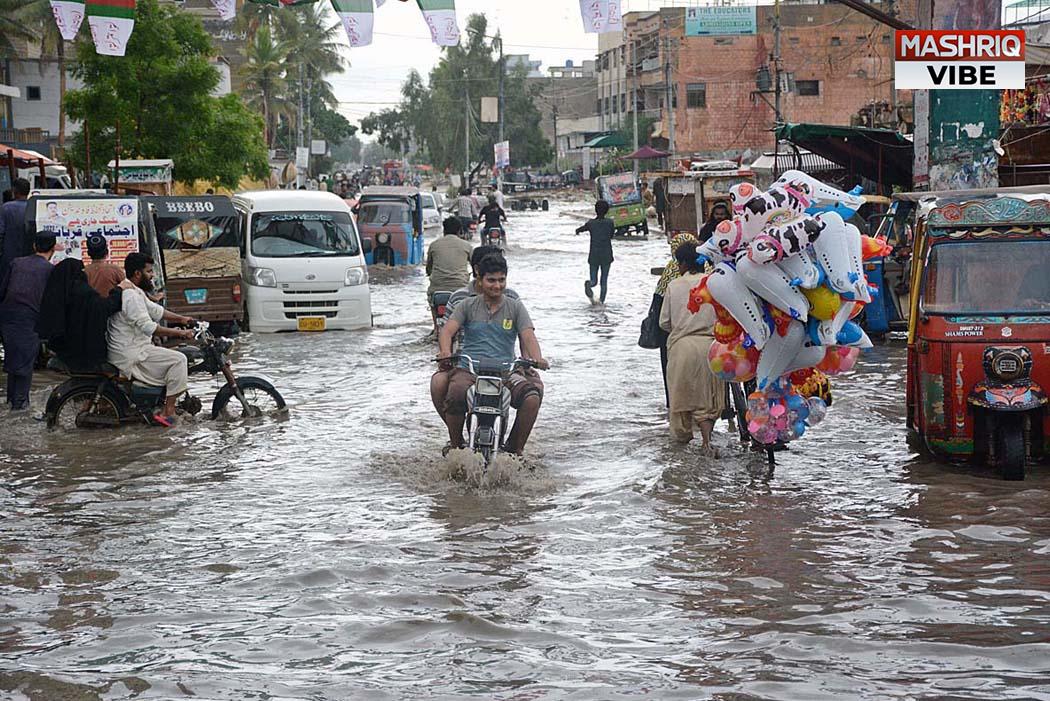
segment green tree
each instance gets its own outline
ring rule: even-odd
[[[211,95],[219,81],[218,71],[210,65],[211,42],[197,18],[171,5],[160,6],[156,0],[139,0],[136,9],[136,24],[124,57],[99,56],[92,43],[84,38],[77,41],[75,74],[84,84],[84,88],[66,93],[66,115],[84,124],[68,152],[70,161],[82,168],[86,163],[84,129],[88,129],[95,164],[106,161],[119,151],[123,158],[172,158],[175,163],[175,179],[186,183],[202,178],[233,189],[243,175],[262,178],[269,173],[262,121],[246,108],[237,95],[218,98]]]
[[[25,16],[25,11],[26,0],[0,0],[0,54],[7,56],[17,55],[17,44],[21,41],[30,41],[37,37],[31,22]]]
[[[470,131],[470,161],[492,162],[492,147],[498,136],[498,125],[480,123],[480,97],[498,94],[499,64],[496,51],[497,43],[487,41],[488,24],[484,15],[474,14],[468,18],[464,44],[448,48],[425,82],[417,72],[411,72],[402,87],[402,100],[398,107],[371,114],[361,121],[362,132],[375,135],[380,144],[397,150],[411,138],[435,167],[462,170],[466,160],[466,131]],[[512,161],[516,164],[541,165],[551,162],[553,150],[540,129],[540,114],[535,104],[535,88],[529,87],[526,71],[520,68],[505,73],[505,138],[510,141]]]
[[[274,39],[269,26],[262,26],[243,50],[247,62],[241,68],[245,97],[249,105],[261,111],[265,128],[265,139],[267,146],[272,144],[276,129],[278,110],[285,106],[283,98],[288,87],[286,76],[286,64],[288,49],[286,45]]]
[[[331,155],[334,162],[338,164],[354,164],[362,162],[362,152],[363,144],[358,136],[352,135],[340,143],[337,144],[331,148]]]
[[[400,154],[377,142],[367,142],[362,149],[362,164],[368,166],[377,166],[386,160],[397,159]]]

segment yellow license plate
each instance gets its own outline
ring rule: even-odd
[[[298,317],[298,330],[302,332],[321,332],[326,330],[326,317]]]

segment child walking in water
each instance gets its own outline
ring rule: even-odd
[[[584,283],[585,295],[594,303],[593,286],[599,283],[599,272],[601,273],[600,282],[600,294],[599,301],[604,304],[607,295],[608,283],[608,277],[613,259],[612,239],[615,232],[614,222],[606,217],[609,210],[609,204],[604,200],[598,200],[595,205],[596,218],[590,220],[575,231],[577,235],[586,231],[590,233],[590,243],[588,259],[589,269],[589,279]]]

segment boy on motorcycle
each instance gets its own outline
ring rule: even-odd
[[[507,264],[501,255],[489,255],[478,264],[480,294],[460,302],[439,336],[439,361],[443,362],[437,375],[446,375],[447,388],[443,409],[439,412],[448,429],[450,448],[459,449],[464,445],[463,431],[467,407],[467,394],[476,377],[464,367],[452,367],[452,342],[461,328],[464,332],[460,351],[476,359],[483,359],[510,364],[515,360],[515,340],[520,347],[522,356],[533,360],[539,368],[546,369],[550,366],[543,358],[530,316],[522,303],[505,295]],[[511,404],[518,412],[506,444],[507,452],[522,454],[537,418],[543,395],[543,383],[532,369],[517,369],[504,381],[511,394]]]

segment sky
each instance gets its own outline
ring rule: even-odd
[[[413,67],[425,77],[440,58],[440,47],[434,45],[416,3],[390,0],[375,12],[374,40],[372,46],[344,50],[351,65],[344,74],[330,77],[336,95],[341,102],[340,112],[355,124],[369,113],[397,105],[400,86]],[[501,31],[506,54],[526,54],[543,61],[543,69],[573,60],[576,65],[596,56],[598,43],[597,35],[584,33],[578,0],[457,0],[456,7],[461,31],[469,14],[484,13],[489,20],[490,32]],[[697,0],[625,0],[624,11],[657,9],[662,6],[702,4]]]

